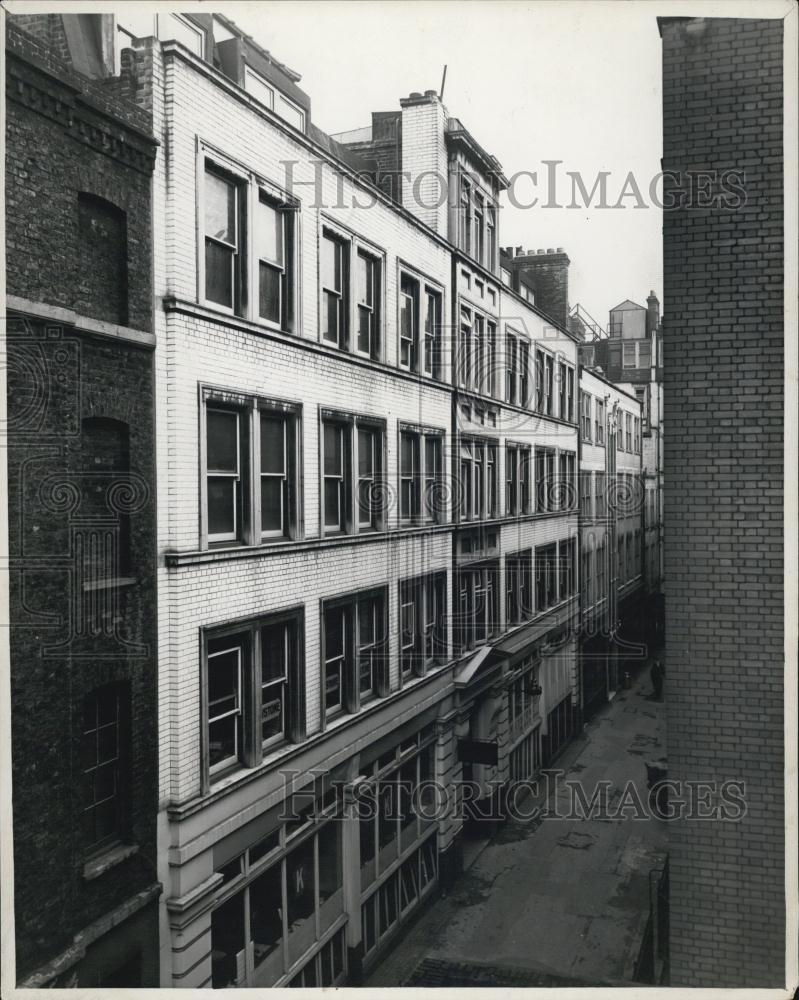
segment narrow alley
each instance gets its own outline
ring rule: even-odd
[[[634,807],[615,817],[626,783],[633,782],[643,803],[647,802],[645,761],[663,756],[663,703],[653,699],[647,669],[600,711],[552,767],[565,772],[547,799],[543,782],[537,800],[524,803],[526,813],[536,804],[551,815],[530,820],[510,819],[478,855],[448,893],[435,900],[366,980],[366,986],[546,986],[631,984],[649,913],[650,873],[663,867],[666,855],[666,823],[656,818],[634,819]],[[569,801],[567,784],[578,781],[589,803],[599,781],[609,782],[607,815],[566,819]]]

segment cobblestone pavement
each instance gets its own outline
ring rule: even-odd
[[[634,807],[617,816],[613,807],[631,800],[622,793],[627,782],[633,783],[641,802],[647,804],[645,760],[662,757],[662,703],[653,699],[648,669],[642,670],[628,691],[623,691],[593,719],[552,766],[567,772],[547,801],[542,793],[533,802],[564,815],[569,797],[563,782],[579,781],[589,802],[598,781],[608,781],[610,807],[604,816],[565,819],[552,815],[532,821],[509,820],[446,894],[440,895],[414,922],[363,984],[372,987],[411,985],[630,985],[649,913],[649,872],[662,866],[666,851],[666,824],[657,818],[633,819]]]

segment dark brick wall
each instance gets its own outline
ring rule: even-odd
[[[156,882],[157,712],[153,367],[150,349],[118,339],[92,337],[73,328],[12,315],[8,317],[8,440],[11,643],[12,757],[17,974],[20,981],[74,944],[74,936]],[[49,52],[11,27],[7,62],[9,74],[7,152],[7,233],[8,293],[41,303],[69,308],[94,318],[120,321],[123,302],[131,325],[149,331],[152,314],[149,143],[130,132],[127,118],[111,119],[96,103],[82,104],[74,75]],[[131,729],[127,818],[121,840],[138,851],[91,881],[83,876],[89,852],[83,819],[85,784],[82,742],[84,697],[96,687],[120,681],[130,690]],[[141,946],[143,985],[157,985],[157,911],[151,906],[94,944],[83,962],[63,973],[65,982],[92,987]],[[80,560],[82,545],[104,528],[111,543],[105,566],[115,585],[94,590]],[[99,211],[79,213],[79,193],[101,198]],[[110,259],[124,244],[127,266],[126,290],[120,258]],[[93,430],[83,422],[100,417]],[[103,440],[104,425],[113,437]]]
[[[12,756],[15,863],[15,908],[18,974],[22,976],[70,944],[75,933],[156,880],[157,743],[155,567],[152,356],[148,350],[84,337],[67,329],[9,318],[9,498],[11,553]],[[95,687],[116,681],[129,682],[132,709],[129,811],[132,819],[125,839],[138,845],[139,853],[93,881],[83,880],[83,866],[88,856],[81,821],[84,785],[80,749],[83,697]],[[82,634],[92,620],[75,554],[77,541],[106,519],[127,538],[128,564],[116,568],[127,580],[107,595],[116,627],[100,637]],[[127,426],[129,439],[128,469],[111,470],[108,463],[92,464],[97,457],[81,429],[86,417],[110,418]]]
[[[150,332],[152,328],[152,301],[150,191],[150,169],[135,169],[122,157],[111,156],[100,128],[121,142],[134,143],[134,135],[126,134],[125,119],[111,119],[93,103],[80,106],[73,87],[82,82],[50,56],[45,64],[40,47],[11,27],[7,62],[6,209],[7,293],[71,309],[96,319],[112,319],[102,286],[87,275],[87,249],[80,222],[79,195],[84,194],[100,197],[124,213],[127,281],[127,325]],[[117,109],[126,116],[131,108],[126,103]],[[86,97],[90,96],[90,83],[86,81]]]
[[[534,292],[536,308],[553,319],[564,328],[569,329],[569,313],[568,270],[570,262],[568,255],[560,250],[539,254],[524,254],[511,257],[501,252],[501,265],[510,270],[512,274],[518,275],[518,281],[528,286]]]
[[[778,20],[706,20],[704,29],[681,18],[661,22],[663,45],[663,166],[666,171],[745,169],[746,204],[741,207],[685,208],[664,212],[665,558],[667,633],[667,702],[669,777],[679,780],[745,780],[748,812],[741,822],[687,820],[669,825],[671,904],[671,985],[701,987],[784,987],[783,686],[783,368],[782,23]]]

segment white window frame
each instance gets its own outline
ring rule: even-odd
[[[235,716],[235,754],[209,766],[209,774],[214,775],[229,768],[241,760],[242,717],[243,703],[242,674],[242,647],[238,645],[206,654],[206,683],[210,689],[209,677],[210,673],[210,665],[208,661],[216,657],[223,656],[235,652],[237,660],[237,677],[236,700],[235,708],[217,716],[211,716],[211,704],[209,695],[207,706],[207,718],[205,722],[206,731],[209,732],[212,724],[230,716]]]
[[[326,216],[320,218],[319,242],[317,257],[318,289],[318,341],[325,346],[380,362],[385,359],[385,291],[386,257],[385,250]],[[372,260],[377,270],[375,283],[373,308],[377,316],[374,335],[377,341],[377,349],[373,355],[367,355],[358,348],[358,321],[360,300],[357,285],[357,262],[359,254]],[[341,292],[322,285],[322,248],[325,237],[335,241],[342,247],[342,259]],[[339,297],[342,328],[336,342],[323,335],[326,291]]]
[[[443,380],[442,334],[444,299],[442,286],[400,259],[397,268],[397,364],[400,369],[435,380]],[[402,335],[401,306],[404,297],[411,301],[412,328],[410,341]],[[427,329],[428,303],[432,300],[435,305],[435,327],[432,337]],[[408,363],[404,363],[402,348],[405,342],[410,343],[410,359]],[[427,367],[429,341],[432,345],[432,370]],[[403,291],[403,283],[410,286],[410,292]]]
[[[194,54],[203,59],[205,58],[205,52],[206,34],[205,30],[187,19],[179,13],[156,13],[156,30],[159,40],[166,41],[175,41],[188,47],[181,39],[170,37],[169,30],[162,27],[162,24],[169,23],[169,19],[173,18],[195,35],[199,44],[199,51],[194,50]]]
[[[605,401],[597,397],[595,401],[595,416],[594,421],[595,435],[594,444],[603,448],[605,444]]]
[[[199,454],[200,492],[199,549],[207,550],[229,543],[244,547],[277,540],[298,540],[303,537],[302,472],[302,405],[295,402],[250,395],[200,383],[198,389],[200,443]],[[207,410],[234,412],[238,415],[237,433],[239,460],[238,471],[239,489],[244,491],[239,500],[243,522],[239,524],[237,507],[235,535],[227,533],[212,536],[209,532],[208,497],[207,493],[209,473],[207,462]],[[286,485],[283,491],[284,528],[282,532],[272,531],[261,532],[261,478],[260,427],[262,414],[282,417],[284,424],[284,473]],[[243,484],[245,477],[247,481],[246,491]],[[244,475],[245,463],[248,475]]]
[[[384,531],[386,524],[386,513],[385,502],[376,506],[373,515],[374,524],[361,520],[359,497],[360,470],[359,465],[360,430],[371,431],[373,435],[374,458],[373,469],[374,496],[381,496],[386,478],[386,421],[381,418],[320,408],[319,425],[319,458],[320,490],[319,519],[321,536],[326,537]],[[325,473],[324,431],[327,425],[336,427],[341,434],[342,446],[341,475],[334,477]],[[341,484],[338,491],[340,514],[338,526],[328,525],[326,521],[325,481],[332,478],[338,478]]]
[[[206,406],[206,414],[210,412],[223,413],[236,418],[236,472],[227,472],[209,469],[206,461],[205,466],[205,488],[207,496],[209,478],[216,478],[232,479],[234,483],[233,502],[233,531],[211,534],[209,529],[207,533],[208,542],[212,544],[228,541],[238,541],[241,528],[238,510],[241,499],[240,494],[242,487],[241,423],[242,413],[238,408],[212,404]]]
[[[291,332],[301,328],[300,304],[302,300],[300,282],[300,223],[299,202],[278,186],[231,159],[208,143],[198,143],[196,162],[197,213],[196,228],[197,250],[197,302],[209,308],[233,316],[239,316],[259,325]],[[205,174],[209,169],[236,185],[237,208],[236,215],[238,267],[238,282],[233,282],[233,304],[230,308],[206,297],[205,230]],[[260,317],[259,259],[256,253],[256,239],[257,201],[262,195],[266,201],[276,207],[283,220],[283,280],[281,284],[281,317],[278,323]],[[241,236],[241,216],[245,217],[245,236]],[[291,217],[291,231],[289,235],[289,217]]]

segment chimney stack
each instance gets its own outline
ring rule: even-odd
[[[651,338],[652,334],[656,331],[659,325],[660,314],[659,311],[659,301],[655,294],[654,290],[651,290],[647,300],[646,332],[647,336]]]
[[[554,249],[528,249],[523,256],[521,247],[516,247],[516,257],[523,257],[515,265],[513,270],[516,275],[523,276],[534,293],[536,307],[549,316],[563,327],[569,329],[568,269],[570,261],[563,248]]]
[[[441,199],[441,185],[448,175],[448,163],[445,139],[447,123],[447,112],[439,99],[437,91],[429,89],[423,93],[415,91],[400,100],[401,114],[401,168],[404,175],[401,182],[401,204],[422,222],[441,235],[448,235],[449,228],[447,199]]]

